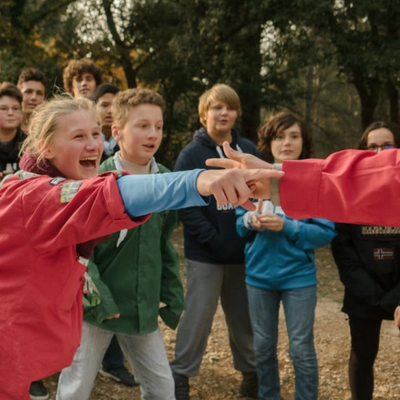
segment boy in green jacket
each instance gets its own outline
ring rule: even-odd
[[[172,330],[177,327],[183,308],[183,290],[179,273],[179,258],[169,239],[177,223],[177,215],[174,210],[153,214],[147,222],[136,228],[115,233],[108,239],[96,247],[88,269],[100,294],[100,303],[88,305],[85,310],[81,344],[76,353],[72,365],[61,372],[56,400],[85,400],[89,398],[92,387],[105,352],[114,334],[116,335],[126,358],[135,372],[135,377],[141,385],[142,399],[174,400],[174,384],[162,336],[158,326],[158,314]],[[151,174],[168,172],[167,168],[155,162],[154,156],[160,145],[162,136],[164,101],[160,95],[148,89],[139,88],[117,93],[112,107],[113,121],[112,133],[119,145],[120,151],[100,165],[100,172],[115,170],[125,170],[132,174]]]

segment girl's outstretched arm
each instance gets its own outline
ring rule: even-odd
[[[280,172],[272,170],[198,170],[152,175],[129,175],[119,178],[117,182],[126,210],[131,217],[143,215],[164,210],[207,205],[206,201],[202,196],[214,195],[219,204],[231,203],[235,205],[242,205],[254,210],[254,206],[248,199],[254,196],[255,185],[262,185],[269,188],[269,178],[275,176],[282,176]]]

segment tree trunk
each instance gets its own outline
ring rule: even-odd
[[[362,129],[365,130],[374,120],[374,113],[377,106],[378,105],[381,83],[378,78],[374,78],[367,81],[362,78],[361,74],[357,75],[355,72],[354,84],[357,90],[360,99],[361,107],[361,117]]]
[[[243,63],[246,67],[239,70],[240,75],[239,78],[240,85],[238,88],[238,93],[240,97],[242,109],[241,128],[241,134],[245,137],[256,143],[258,137],[257,132],[260,125],[261,93],[261,77],[260,73],[262,61],[260,51],[261,29],[258,28],[250,29],[243,39],[246,44],[242,47],[243,51],[240,58],[237,62]]]
[[[399,110],[398,101],[399,101],[397,88],[395,86],[392,81],[388,80],[386,86],[387,91],[389,99],[390,107],[390,121],[394,122],[398,124],[399,124]]]
[[[311,130],[312,114],[312,102],[313,86],[314,66],[310,65],[307,70],[306,79],[305,101],[305,120],[307,127],[311,133],[310,128]]]
[[[103,0],[103,6],[106,17],[107,25],[113,39],[115,43],[115,47],[118,49],[119,59],[123,68],[127,82],[129,88],[137,88],[136,73],[130,55],[130,51],[129,47],[125,45],[118,32],[114,19],[111,8],[112,0]]]
[[[124,59],[125,60],[121,60],[123,64],[123,68],[127,82],[128,88],[136,88],[137,86],[137,76],[132,64],[128,57],[128,60]]]

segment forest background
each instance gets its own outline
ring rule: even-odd
[[[396,0],[98,0],[1,0],[0,5],[0,81],[16,82],[20,71],[27,67],[36,67],[45,72],[49,79],[49,96],[62,89],[62,70],[72,58],[90,57],[103,69],[104,79],[123,88],[145,86],[159,91],[167,102],[163,144],[157,155],[159,161],[171,168],[180,150],[192,137],[194,130],[199,128],[197,106],[199,95],[216,83],[227,83],[237,90],[242,102],[243,113],[237,125],[242,135],[256,141],[258,127],[267,116],[279,110],[287,109],[303,117],[307,122],[314,141],[314,157],[324,157],[337,150],[356,147],[363,129],[372,121],[387,120],[399,122],[400,54],[400,2]]]

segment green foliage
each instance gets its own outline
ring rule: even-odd
[[[0,20],[2,27],[2,31],[1,35],[2,45],[0,51],[1,67],[0,80],[5,81],[16,82],[20,71],[24,68],[33,66],[42,70],[50,77],[59,76],[58,65],[59,57],[57,52],[54,52],[54,41],[58,34],[57,26],[59,26],[68,6],[75,0],[54,0],[50,2],[28,0],[20,1],[7,0],[0,3]]]
[[[199,126],[197,106],[199,96],[215,83],[227,83],[236,89],[242,101],[243,114],[238,127],[242,134],[254,140],[261,118],[282,109],[288,109],[304,117],[310,127],[316,143],[316,155],[325,156],[332,150],[354,146],[364,126],[376,118],[388,118],[398,121],[398,96],[400,53],[400,2],[393,0],[257,0],[54,0],[3,0],[0,4],[0,53],[1,65],[0,80],[15,82],[21,69],[30,66],[40,68],[48,75],[50,84],[62,87],[62,70],[71,58],[91,57],[102,67],[105,79],[122,87],[147,86],[159,91],[166,100],[164,139],[158,158],[171,168],[178,153]]]

